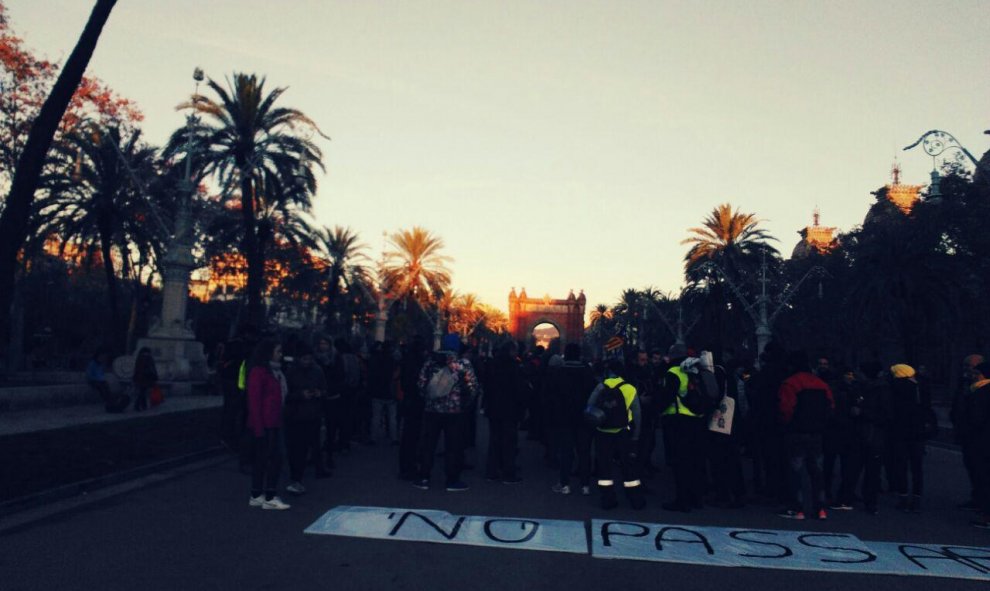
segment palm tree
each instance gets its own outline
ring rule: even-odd
[[[742,213],[737,209],[733,211],[729,203],[718,205],[703,221],[702,226],[689,229],[691,235],[681,243],[692,245],[685,257],[685,270],[689,280],[699,280],[698,268],[703,264],[710,261],[716,263],[727,273],[735,273],[752,264],[762,254],[777,254],[776,249],[766,243],[775,239],[758,226],[760,220],[754,214]]]
[[[32,205],[47,153],[60,123],[73,95],[78,87],[95,48],[103,28],[117,0],[97,0],[81,35],[60,73],[56,82],[33,124],[13,175],[11,186],[0,215],[0,334],[9,322],[9,313],[15,275],[17,268],[17,257],[28,235]]]
[[[265,95],[265,79],[236,72],[225,88],[211,79],[207,83],[216,96],[215,100],[197,95],[178,108],[191,109],[206,116],[208,121],[197,124],[192,131],[195,145],[192,157],[206,173],[214,175],[228,196],[237,193],[242,226],[241,250],[247,262],[248,315],[255,323],[264,324],[262,296],[265,288],[265,248],[272,235],[272,228],[265,213],[278,210],[284,215],[292,215],[294,208],[307,212],[316,189],[315,168],[323,169],[321,150],[309,139],[314,132],[324,137],[315,123],[300,111],[274,105],[286,89],[277,88]],[[172,136],[167,152],[173,156],[185,151],[188,130],[180,129]]]
[[[445,267],[452,259],[440,253],[444,247],[443,240],[417,225],[410,230],[401,230],[388,237],[392,250],[386,252],[382,268],[382,277],[384,288],[393,300],[413,300],[422,307],[441,298],[450,285],[451,279],[450,271]]]
[[[326,272],[326,299],[327,319],[329,324],[335,312],[339,311],[339,298],[344,288],[349,293],[361,290],[370,282],[370,275],[367,263],[370,259],[365,253],[367,246],[359,241],[359,236],[348,227],[337,226],[333,228],[325,227],[316,231],[314,238],[319,252],[326,258],[328,265]]]
[[[51,195],[39,203],[42,235],[58,234],[63,246],[73,242],[84,248],[99,246],[107,285],[107,293],[112,327],[116,332],[118,316],[117,271],[114,257],[115,251],[121,263],[124,276],[128,276],[132,244],[143,255],[154,248],[150,243],[156,239],[150,203],[131,177],[131,171],[146,184],[155,174],[156,150],[140,141],[140,132],[136,130],[123,139],[120,128],[109,127],[88,133],[81,130],[67,135],[56,149],[56,157],[72,170],[61,170],[45,179]]]

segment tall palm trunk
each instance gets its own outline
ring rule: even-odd
[[[264,312],[262,300],[264,263],[260,256],[254,206],[254,188],[250,175],[244,170],[247,166],[246,161],[241,167],[242,174],[241,187],[242,220],[244,232],[242,248],[247,264],[248,319],[258,327],[264,326]]]
[[[109,321],[110,331],[110,341],[115,348],[119,343],[118,334],[119,324],[117,284],[117,280],[112,257],[113,244],[112,246],[111,232],[106,228],[102,228],[100,232],[101,250],[101,254],[107,286],[107,291],[108,305],[110,317]]]
[[[103,28],[117,0],[97,0],[89,19],[76,45],[62,69],[56,82],[33,124],[15,169],[11,185],[0,220],[0,334],[4,333],[9,324],[10,307],[17,264],[17,257],[29,232],[29,216],[45,158],[63,116],[81,80],[94,51]]]

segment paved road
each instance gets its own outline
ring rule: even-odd
[[[929,487],[926,512],[916,517],[895,513],[886,497],[880,516],[872,517],[857,512],[836,514],[827,522],[790,522],[773,516],[774,507],[754,506],[738,511],[708,509],[687,515],[659,511],[660,495],[651,496],[647,510],[636,512],[624,507],[606,513],[594,506],[594,498],[557,496],[548,492],[554,475],[540,466],[540,449],[524,443],[521,461],[526,482],[513,486],[484,482],[478,469],[467,473],[471,491],[454,495],[440,490],[420,491],[394,478],[396,447],[361,447],[339,461],[337,473],[331,480],[308,482],[311,492],[294,500],[290,512],[267,512],[247,507],[248,483],[232,461],[108,499],[0,535],[0,590],[9,591],[28,589],[229,589],[241,591],[256,589],[607,589],[661,588],[711,590],[734,589],[766,591],[768,587],[806,591],[868,588],[872,590],[986,589],[986,583],[946,579],[698,566],[621,560],[609,561],[581,555],[307,535],[302,530],[333,506],[346,504],[446,510],[454,514],[570,519],[604,518],[646,522],[854,533],[861,539],[990,547],[990,533],[966,526],[971,515],[951,508],[967,492],[958,454],[949,450],[931,449],[926,459]],[[670,480],[664,473],[650,482],[664,494],[669,491]]]

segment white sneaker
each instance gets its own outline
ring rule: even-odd
[[[264,504],[265,498],[263,494],[256,497],[250,497],[249,502],[249,507],[260,507]]]
[[[306,492],[306,488],[301,483],[297,481],[292,481],[286,488],[287,491],[296,494],[302,494]]]
[[[584,496],[590,496],[591,494],[591,490],[590,486],[586,485],[585,485],[581,487],[581,494]]]
[[[552,492],[564,495],[569,495],[573,491],[569,485],[562,485],[558,483],[551,487]]]
[[[269,500],[265,500],[262,505],[262,509],[267,510],[287,510],[292,506],[284,502],[277,496],[276,496]]]

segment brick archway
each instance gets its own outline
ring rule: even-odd
[[[513,288],[509,296],[509,331],[516,341],[526,341],[538,324],[550,323],[559,331],[561,344],[578,343],[582,342],[584,331],[584,318],[586,299],[583,291],[576,297],[572,290],[566,299],[552,299],[548,296],[541,298],[528,298],[524,288],[518,295]]]

